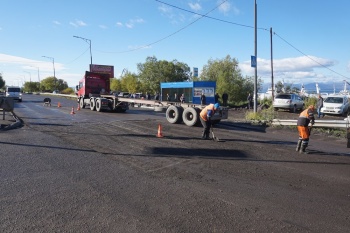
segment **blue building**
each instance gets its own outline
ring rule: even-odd
[[[214,103],[214,97],[216,90],[216,81],[196,81],[194,82],[169,82],[161,83],[161,91],[162,101],[167,101],[167,94],[169,94],[171,102],[175,102],[180,101],[180,96],[184,93],[186,103],[201,104],[200,96],[203,92],[206,97],[206,104]]]

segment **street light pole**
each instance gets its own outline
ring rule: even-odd
[[[88,43],[89,43],[90,53],[90,70],[91,68],[92,62],[92,58],[91,45],[91,41],[92,40],[81,37],[77,36],[73,36],[73,37],[81,39]]]
[[[56,91],[56,82],[55,71],[54,58],[53,57],[43,56],[41,56],[52,60],[53,65],[54,79],[54,88]]]

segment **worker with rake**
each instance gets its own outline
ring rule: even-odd
[[[314,125],[315,121],[314,115],[314,111],[315,109],[313,105],[311,105],[300,114],[297,122],[297,126],[299,134],[299,139],[297,145],[296,151],[300,153],[308,154],[309,153],[305,150],[307,147],[309,142],[309,138],[312,126]],[[311,121],[311,127],[308,126]]]
[[[211,138],[209,137],[211,125],[212,125],[211,118],[214,114],[216,110],[218,110],[220,106],[219,103],[214,103],[216,104],[210,104],[203,109],[200,113],[200,120],[203,127],[202,139],[206,140]]]

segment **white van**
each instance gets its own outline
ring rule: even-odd
[[[10,86],[6,87],[6,97],[11,97],[15,99],[13,100],[18,100],[20,103],[22,100],[22,95],[20,87],[16,86]]]

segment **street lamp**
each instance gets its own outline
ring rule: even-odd
[[[90,70],[91,72],[92,58],[91,45],[91,41],[92,40],[81,37],[77,36],[73,36],[73,37],[82,39],[83,40],[88,43],[89,43],[90,51],[90,61],[91,59],[90,66]]]
[[[54,79],[54,88],[56,91],[56,82],[55,71],[54,58],[53,57],[43,56],[41,56],[52,60],[53,65]]]

